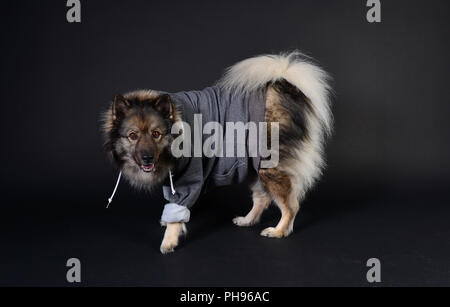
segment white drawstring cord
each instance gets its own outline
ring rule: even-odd
[[[107,209],[112,201],[117,189],[121,178],[122,172],[120,172],[118,176],[117,181],[115,187],[111,196],[108,200],[108,203],[106,207]]]
[[[176,192],[174,188],[172,176],[171,170],[169,170],[169,174],[171,189],[172,195],[175,195]]]
[[[117,181],[115,187],[111,196],[108,200],[108,204],[107,204],[106,208],[109,208],[109,206],[112,201],[117,189],[121,178],[122,172],[120,172],[118,176]],[[175,191],[173,183],[172,174],[170,170],[169,171],[169,175],[171,190],[172,194],[175,195],[176,191]]]

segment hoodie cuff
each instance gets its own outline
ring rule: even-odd
[[[190,217],[190,213],[189,209],[183,206],[179,205],[175,203],[169,203],[164,206],[164,209],[161,218],[161,222],[164,223],[171,223],[182,222],[186,223],[189,222]]]

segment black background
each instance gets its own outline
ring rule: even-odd
[[[220,286],[366,285],[366,260],[373,257],[379,258],[382,265],[382,285],[450,285],[450,229],[449,222],[450,136],[448,87],[449,45],[448,1],[382,1],[382,23],[371,24],[366,21],[366,1],[135,1],[82,1],[82,23],[70,25],[66,20],[66,1],[20,1],[2,2],[1,14],[2,48],[1,174],[0,255],[0,285],[67,285],[65,261],[73,256],[82,260],[82,285]],[[163,256],[158,252],[162,233],[158,220],[164,203],[158,190],[154,194],[137,193],[123,182],[110,209],[104,209],[118,174],[103,152],[98,116],[115,94],[144,87],[171,91],[199,89],[210,85],[220,77],[226,67],[249,56],[298,49],[315,57],[333,77],[335,132],[327,147],[328,167],[323,178],[304,203],[296,222],[293,235],[283,241],[260,238],[259,230],[276,224],[279,214],[274,206],[263,217],[261,225],[246,229],[238,228],[231,224],[232,216],[246,214],[252,204],[247,187],[227,187],[208,194],[193,210],[187,238],[174,254]]]

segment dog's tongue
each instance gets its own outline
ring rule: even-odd
[[[145,171],[149,171],[153,170],[154,166],[154,164],[149,164],[151,165],[142,165],[142,169]]]

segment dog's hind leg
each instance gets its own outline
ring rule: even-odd
[[[233,223],[239,226],[251,226],[259,222],[262,214],[265,210],[270,205],[271,201],[271,197],[264,188],[259,178],[256,183],[252,186],[252,190],[253,206],[249,213],[244,217],[237,217],[233,219]]]
[[[299,202],[295,188],[291,179],[286,173],[277,169],[261,169],[259,173],[262,182],[269,193],[281,211],[281,218],[276,227],[271,227],[264,229],[261,233],[262,236],[278,238],[289,236],[293,229],[293,224],[297,213],[299,209]]]

